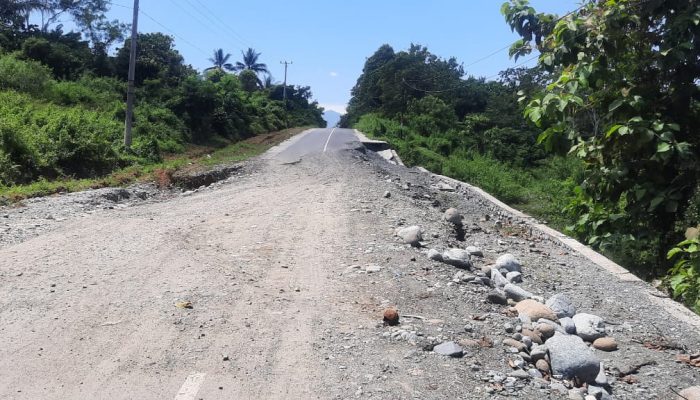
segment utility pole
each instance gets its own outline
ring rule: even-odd
[[[124,136],[124,144],[126,149],[130,149],[132,138],[133,110],[134,96],[135,65],[136,59],[138,27],[139,0],[134,0],[132,30],[131,36],[130,57],[128,76],[127,105]]]
[[[285,122],[286,128],[289,128],[288,115],[287,91],[287,73],[288,65],[293,64],[293,63],[294,62],[290,61],[289,62],[285,60],[286,61],[281,61],[280,64],[284,64],[285,67],[283,89],[283,96],[285,107]]]
[[[284,79],[283,98],[286,106],[287,92],[287,73],[288,65],[293,64],[292,60],[288,62],[286,61],[281,61],[280,64],[284,64],[285,68],[284,77]]]

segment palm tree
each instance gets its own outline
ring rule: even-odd
[[[274,79],[271,74],[269,74],[269,73],[265,75],[265,79],[262,82],[262,87],[267,89],[270,88],[271,88],[276,85],[274,81]]]
[[[217,70],[221,71],[225,70],[232,71],[236,68],[230,63],[228,61],[231,56],[232,55],[228,53],[224,54],[222,49],[214,50],[214,56],[208,60],[215,65],[204,70],[206,71],[213,70]]]
[[[259,57],[262,53],[256,53],[254,49],[248,48],[246,52],[241,51],[243,58],[242,62],[236,62],[235,69],[236,71],[250,70],[256,73],[269,73],[266,64],[257,62]]]

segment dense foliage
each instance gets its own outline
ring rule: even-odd
[[[392,143],[407,164],[424,166],[433,171],[477,184],[505,201],[516,204],[561,226],[568,222],[561,218],[561,210],[574,195],[574,189],[580,177],[579,163],[575,160],[551,156],[535,142],[540,131],[526,123],[522,117],[523,107],[518,103],[519,91],[530,93],[541,90],[549,75],[540,69],[513,68],[502,72],[498,81],[488,81],[465,76],[463,69],[455,59],[444,60],[429,52],[425,47],[413,45],[406,51],[395,52],[389,45],[383,45],[367,60],[363,72],[353,90],[347,113],[340,122],[344,126],[351,125],[367,133],[384,139]]]
[[[519,57],[536,49],[540,52],[538,65],[553,74],[553,81],[543,92],[524,97],[528,101],[525,116],[543,130],[539,139],[547,148],[567,152],[585,163],[585,179],[568,210],[579,216],[572,229],[592,245],[636,254],[630,259],[641,264],[651,273],[663,272],[666,268],[664,255],[672,243],[679,241],[685,228],[699,224],[698,204],[698,127],[700,123],[700,47],[700,5],[697,1],[679,0],[613,0],[588,3],[562,18],[537,13],[523,0],[515,0],[502,6],[509,25],[523,38],[513,45],[510,53]]]
[[[412,45],[407,51],[395,52],[389,45],[383,45],[367,61],[362,73],[353,89],[347,112],[341,120],[342,127],[357,124],[363,115],[371,113],[379,117],[394,121],[387,124],[379,123],[369,133],[392,136],[407,142],[416,142],[444,156],[462,151],[488,155],[499,161],[519,166],[531,166],[546,157],[545,153],[536,143],[538,131],[527,125],[519,115],[521,108],[517,102],[517,88],[536,85],[533,81],[544,79],[540,72],[520,69],[503,72],[501,82],[489,82],[471,77],[464,79],[464,71],[455,59],[444,60],[429,52],[424,46]],[[410,162],[412,157],[409,153],[407,157]]]
[[[137,87],[133,146],[124,150],[122,143],[130,38],[123,42],[111,55],[107,54],[111,45],[123,39],[125,25],[105,18],[108,2],[95,0],[30,2],[14,0],[0,0],[0,149],[0,186],[28,183],[40,179],[99,176],[129,164],[158,162],[165,153],[182,152],[188,143],[228,143],[266,132],[283,129],[287,126],[324,125],[321,108],[312,100],[309,87],[287,87],[287,104],[282,99],[283,87],[268,80],[265,86],[256,75],[263,65],[257,61],[259,54],[250,48],[243,60],[249,67],[238,75],[226,73],[227,61],[200,74],[187,64],[175,48],[173,38],[161,33],[139,34],[136,64],[136,83]],[[63,33],[61,26],[52,25],[62,13],[70,15],[81,32]],[[31,16],[41,16],[41,25],[30,24]],[[215,57],[225,58],[223,51],[216,51]]]

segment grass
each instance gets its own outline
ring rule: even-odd
[[[564,157],[551,157],[530,168],[519,168],[473,152],[458,152],[446,156],[418,144],[394,137],[379,136],[369,134],[368,136],[383,140],[388,140],[397,151],[407,165],[420,165],[433,172],[475,185],[507,204],[548,223],[552,227],[560,231],[566,231],[566,226],[572,223],[568,215],[563,212],[564,207],[570,202],[573,196],[574,183],[582,173],[582,167],[576,159]]]
[[[11,204],[29,198],[46,196],[59,193],[66,193],[108,187],[117,187],[139,182],[153,182],[161,186],[168,186],[169,178],[173,173],[182,169],[206,170],[218,165],[239,162],[263,153],[270,148],[311,127],[300,127],[259,135],[236,143],[224,144],[219,143],[202,146],[190,145],[183,154],[167,155],[161,163],[128,166],[103,177],[87,179],[75,179],[68,177],[57,180],[48,180],[42,179],[29,184],[4,187],[0,185],[0,204]]]

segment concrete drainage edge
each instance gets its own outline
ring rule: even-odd
[[[371,150],[374,146],[380,145],[379,147],[386,148],[382,150],[373,150],[388,162],[392,164],[401,166],[405,166],[402,160],[396,151],[389,146],[388,142],[379,140],[370,139],[365,135],[357,129],[353,129],[355,134],[363,145]]]
[[[527,225],[553,240],[562,244],[602,268],[622,282],[629,283],[634,283],[644,287],[646,296],[654,303],[660,306],[675,318],[700,330],[700,317],[684,306],[670,298],[665,294],[654,288],[621,266],[578,241],[539,222],[534,218],[518,210],[512,208],[491,195],[479,187],[441,175],[433,173],[422,167],[418,167],[419,170],[452,185],[465,187],[473,193],[479,196],[496,207],[522,220]]]

